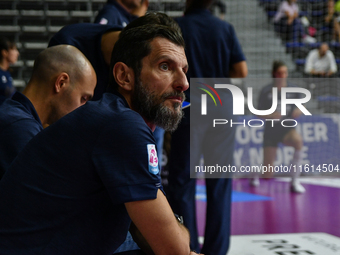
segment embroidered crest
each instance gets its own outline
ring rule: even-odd
[[[2,76],[2,81],[3,83],[7,83],[7,79],[5,75]]]
[[[108,22],[108,20],[104,18],[102,18],[99,23],[99,24],[106,25]]]
[[[159,172],[158,163],[158,159],[157,155],[156,146],[153,144],[148,144],[147,146],[148,154],[148,158],[149,172],[153,174],[158,174]]]

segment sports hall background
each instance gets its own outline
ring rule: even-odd
[[[327,11],[327,0],[298,0],[301,16],[307,17],[311,27],[316,30],[314,36],[318,42],[312,44],[285,42],[274,30],[272,19],[275,14],[279,4],[283,0],[220,0],[226,5],[226,10],[220,8],[216,5],[212,7],[212,11],[234,25],[236,32],[244,51],[247,61],[249,72],[248,78],[271,78],[271,67],[273,60],[283,60],[289,68],[289,76],[293,78],[304,78],[303,69],[305,58],[310,50],[317,47],[322,41],[327,41],[336,58],[337,64],[340,64],[340,42],[331,42],[331,33],[323,21]],[[106,0],[1,0],[0,5],[0,34],[13,39],[17,42],[20,53],[19,61],[11,67],[14,83],[19,89],[25,86],[30,76],[34,60],[38,52],[47,47],[49,39],[64,25],[82,22],[93,22],[97,12],[105,4]],[[339,86],[332,86],[321,88],[316,84],[307,83],[301,85],[314,90],[320,98],[314,96],[314,100],[307,106],[313,113],[335,113],[340,111]],[[182,15],[185,4],[185,0],[150,0],[149,11],[162,11],[173,17]],[[255,99],[258,94],[262,84],[254,87]],[[239,80],[238,84],[246,91],[247,84]]]
[[[299,42],[287,42],[275,32],[272,20],[281,0],[221,0],[226,6],[226,13],[216,5],[211,9],[215,14],[233,24],[247,60],[249,72],[247,80],[234,80],[233,83],[241,88],[246,96],[247,87],[253,87],[256,107],[256,102],[260,89],[271,82],[271,71],[273,59],[285,61],[289,70],[289,76],[298,86],[308,88],[312,93],[312,100],[306,104],[306,108],[313,114],[313,118],[301,119],[299,130],[303,137],[308,162],[315,164],[340,164],[340,85],[337,78],[320,81],[307,78],[303,72],[305,59],[309,51],[317,47],[322,42],[328,42],[335,56],[339,70],[340,60],[340,43],[332,41],[331,31],[323,24],[327,9],[327,0],[297,0],[301,17],[305,16],[309,21],[309,26],[315,31],[313,35],[317,42],[310,44]],[[274,254],[318,254],[323,255],[340,254],[340,183],[339,172],[315,173],[305,172],[303,182],[307,192],[303,194],[290,194],[288,182],[284,177],[262,182],[258,188],[250,187],[247,179],[234,179],[232,217],[232,240],[229,255]],[[19,60],[11,69],[14,84],[20,91],[24,88],[30,77],[33,65],[33,61],[39,52],[47,47],[49,39],[64,25],[82,22],[93,22],[97,12],[107,2],[105,0],[0,0],[0,34],[15,40],[20,52]],[[248,128],[237,127],[235,151],[239,155],[242,150],[242,157],[235,160],[237,164],[260,164],[262,157],[262,129],[252,130]],[[184,0],[150,0],[149,11],[162,11],[173,17],[182,15],[185,4]],[[199,231],[203,234],[206,200],[204,190],[204,180],[198,180],[197,197],[197,211],[199,222]],[[291,149],[280,147],[277,163],[287,164],[291,155]],[[278,240],[290,245],[290,249],[279,245],[274,248],[267,245]],[[166,166],[163,172],[166,181]],[[170,150],[165,143],[165,151]],[[166,154],[162,163],[166,164]]]

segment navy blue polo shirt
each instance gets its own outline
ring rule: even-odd
[[[0,106],[0,175],[0,179],[18,154],[33,137],[43,129],[40,119],[34,107],[28,98],[19,92],[16,92],[11,99],[7,99]]]
[[[110,31],[115,31],[122,30],[121,26],[104,25],[88,23],[80,23],[78,24],[74,24],[68,25],[64,27],[52,37],[49,43],[48,47],[62,44],[66,44],[74,46],[80,50],[87,58],[91,63],[96,73],[97,77],[97,84],[95,89],[94,94],[93,100],[97,100],[101,98],[102,94],[105,92],[108,85],[109,77],[109,66],[104,60],[103,54],[101,50],[101,39],[103,34]]]
[[[0,96],[0,106],[7,98],[5,96],[1,95]]]
[[[7,97],[5,98],[10,98],[15,92],[16,90],[12,82],[13,81],[11,76],[10,72],[3,70],[0,67],[0,96]]]
[[[187,75],[189,82],[191,78],[199,78],[203,77],[208,78],[225,78],[230,77],[229,72],[232,65],[245,60],[245,58],[238,40],[234,29],[232,25],[215,17],[206,9],[193,9],[184,16],[175,19],[178,23],[181,29],[186,45],[186,55],[188,60],[189,68]],[[189,98],[189,94],[190,88],[186,92],[187,98]]]
[[[281,117],[280,121],[274,121],[273,123],[270,121],[266,121],[265,124],[265,132],[269,135],[277,136],[277,135],[282,133],[286,133],[289,128],[288,127],[284,127],[280,124],[282,120],[287,119],[292,119],[292,114],[296,106],[291,104],[287,104],[289,105],[286,105],[286,115]],[[271,108],[272,104],[273,96],[272,94],[273,84],[269,84],[262,89],[260,93],[259,100],[258,109],[261,110],[267,110]],[[282,91],[278,90],[277,101],[277,106],[276,111],[279,111],[281,114],[281,92]],[[301,98],[301,93],[287,93],[286,96],[291,99],[294,98]],[[294,121],[285,121],[283,125],[290,126],[294,125]],[[289,83],[288,82],[287,87],[297,87],[293,85]]]
[[[163,190],[159,174],[153,135],[151,130],[140,115],[129,108],[124,98],[106,92],[101,100],[90,102],[70,113],[45,129],[32,139],[18,156],[6,173],[0,183],[0,254],[112,254],[125,239],[131,221],[126,210],[124,203],[134,201],[156,199],[158,189]]]
[[[105,6],[101,9],[95,19],[94,23],[97,23],[105,25],[119,25],[123,27],[124,27],[138,17],[134,15],[132,15],[118,3],[114,0],[109,0]]]

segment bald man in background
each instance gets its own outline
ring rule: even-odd
[[[52,124],[62,117],[85,103],[92,98],[96,82],[96,75],[92,66],[85,56],[75,47],[68,45],[60,45],[43,50],[37,57],[34,64],[32,76],[23,93],[17,92],[13,95],[12,99],[7,99],[0,107],[0,179],[17,155],[31,139],[44,128]]]

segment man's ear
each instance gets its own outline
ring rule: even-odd
[[[55,92],[58,93],[62,90],[66,88],[70,83],[70,78],[68,74],[64,72],[61,72],[57,77],[55,81],[54,88]]]
[[[124,90],[129,91],[133,90],[134,84],[134,73],[132,69],[122,62],[117,62],[114,67],[113,70],[113,75],[119,87]]]

